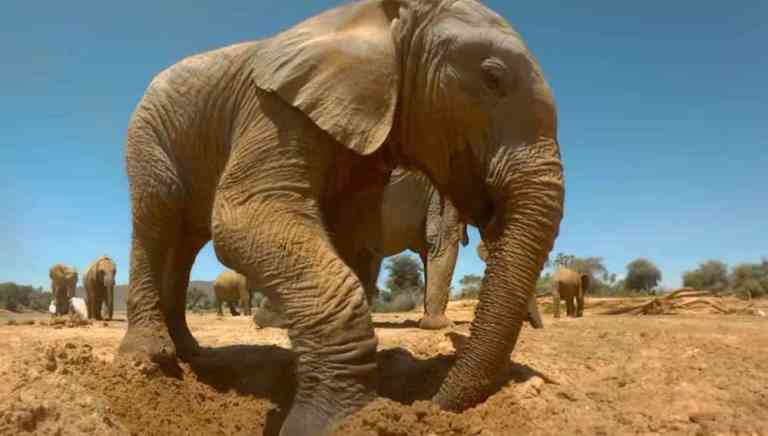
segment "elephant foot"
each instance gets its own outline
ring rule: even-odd
[[[125,335],[118,348],[118,353],[131,360],[155,364],[162,366],[172,365],[176,363],[176,347],[168,332],[164,325],[155,325],[157,326],[146,327],[130,326]]]
[[[427,330],[437,330],[446,328],[450,328],[454,327],[454,323],[443,314],[438,315],[426,315],[420,320],[419,328]]]
[[[178,357],[183,360],[187,361],[191,358],[200,355],[201,351],[201,348],[198,342],[191,333],[185,321],[177,324],[177,325],[169,327],[170,335],[176,348]]]
[[[307,404],[294,404],[282,426],[279,436],[300,436],[309,435],[328,436],[332,435],[339,422],[344,415],[338,414],[336,420],[325,411]]]

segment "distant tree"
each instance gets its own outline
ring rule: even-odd
[[[730,281],[733,289],[739,294],[750,297],[759,297],[768,295],[768,259],[763,258],[760,263],[756,263],[752,264],[748,263],[738,264],[733,270],[731,274]]]
[[[536,286],[536,293],[543,293],[551,291],[552,273],[544,273],[538,278]]]
[[[460,279],[459,283],[461,287],[460,290],[460,298],[477,298],[479,294],[483,277],[478,275],[469,274],[464,276]]]
[[[683,274],[683,286],[699,289],[722,290],[728,286],[728,269],[726,264],[720,261],[714,260],[709,260],[700,264],[695,270],[687,271]]]
[[[23,285],[19,285],[13,282],[0,283],[0,307],[12,311],[17,311],[26,308],[34,310],[47,311],[53,295],[49,292],[43,292],[42,288],[35,288],[31,286]]]
[[[423,274],[421,263],[409,255],[403,254],[389,258],[385,266],[388,274],[385,285],[392,294],[393,297],[402,292],[416,293],[421,291],[424,287]]]
[[[188,288],[187,299],[187,310],[202,309],[206,309],[210,307],[210,302],[208,296],[201,290],[195,287]]]
[[[662,274],[655,264],[649,260],[644,258],[639,258],[627,264],[627,275],[624,281],[627,288],[632,290],[651,291],[657,287],[662,278]]]

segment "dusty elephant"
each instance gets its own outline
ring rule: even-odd
[[[51,280],[51,289],[55,303],[56,309],[55,315],[65,315],[69,313],[70,309],[70,299],[75,295],[78,279],[78,273],[74,268],[63,264],[56,264],[49,269],[49,276]]]
[[[542,318],[541,317],[535,292],[531,294],[528,300],[527,309],[527,320],[533,328],[540,329],[544,327]],[[476,248],[478,256],[483,262],[487,262],[488,257],[488,253],[484,244],[481,240]]]
[[[249,285],[247,278],[245,276],[234,271],[224,271],[214,280],[213,287],[215,296],[217,312],[219,316],[223,316],[222,306],[226,302],[230,310],[231,316],[240,316],[239,312],[234,308],[237,303],[243,311],[244,315],[250,316],[253,293],[253,289]]]
[[[121,356],[164,363],[197,355],[201,349],[189,330],[184,309],[190,270],[198,252],[210,239],[222,264],[247,276],[286,313],[291,343],[297,356],[295,397],[281,430],[282,436],[330,432],[335,422],[375,399],[377,344],[361,279],[362,268],[344,248],[349,233],[339,226],[337,211],[360,191],[385,188],[395,165],[421,170],[454,205],[466,222],[482,228],[490,257],[470,337],[433,401],[444,409],[461,410],[487,398],[514,348],[536,280],[557,234],[563,211],[564,184],[554,99],[539,66],[520,37],[504,19],[474,0],[362,0],[322,13],[268,39],[235,45],[188,58],[160,73],[149,86],[130,119],[125,150],[132,205],[132,245],[127,330],[120,346]]]
[[[83,277],[83,283],[86,295],[86,302],[88,318],[102,320],[102,307],[106,304],[107,314],[107,319],[112,320],[114,313],[114,289],[117,270],[115,262],[105,255],[100,257],[87,268]]]
[[[584,296],[590,286],[591,280],[589,274],[582,273],[566,268],[560,268],[553,274],[552,290],[554,317],[559,319],[560,315],[560,301],[565,299],[567,316],[575,317],[579,317],[583,316],[584,302]]]
[[[449,297],[449,290],[457,258],[460,243],[465,246],[468,242],[466,228],[453,204],[439,193],[426,176],[418,172],[395,168],[383,193],[378,188],[357,195],[338,212],[338,226],[348,232],[343,241],[350,245],[340,247],[341,253],[349,253],[348,263],[362,266],[357,272],[370,301],[378,291],[376,284],[383,259],[409,249],[419,254],[424,266],[425,283],[424,314],[419,327],[427,329],[438,329],[452,326],[451,321],[444,315]]]

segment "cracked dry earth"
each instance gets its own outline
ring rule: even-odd
[[[599,435],[649,434],[694,435],[768,435],[768,317],[693,313],[664,316],[601,315],[609,301],[590,300],[584,317],[553,319],[543,303],[545,328],[537,331],[526,326],[499,388],[486,402],[459,415],[441,411],[428,402],[452,364],[455,349],[464,342],[473,313],[474,301],[451,302],[448,315],[458,323],[454,329],[430,332],[416,329],[417,312],[373,316],[379,340],[380,399],[340,424],[339,435],[549,435],[572,434]],[[201,357],[169,374],[114,361],[114,353],[126,326],[125,320],[81,325],[48,325],[48,316],[40,316],[34,325],[27,320],[7,325],[9,314],[0,314],[0,435],[69,435],[92,434],[203,435],[277,434],[292,399],[292,356],[285,331],[276,329],[255,329],[247,317],[189,314],[191,330],[207,349]]]

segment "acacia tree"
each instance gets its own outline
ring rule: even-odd
[[[478,275],[468,274],[470,275],[465,275],[460,279],[459,283],[461,286],[461,290],[460,292],[461,298],[477,298],[481,287],[482,277]]]
[[[402,254],[389,258],[385,266],[388,274],[385,284],[393,296],[403,292],[415,293],[420,291],[424,288],[423,271],[421,264],[411,256],[406,254]]]
[[[625,279],[625,286],[629,289],[635,290],[650,291],[657,287],[662,278],[662,273],[654,263],[645,258],[639,258],[627,264],[627,275]]]
[[[709,260],[700,264],[695,270],[687,271],[683,274],[683,286],[699,289],[723,290],[728,286],[727,265],[721,261],[713,260]]]

